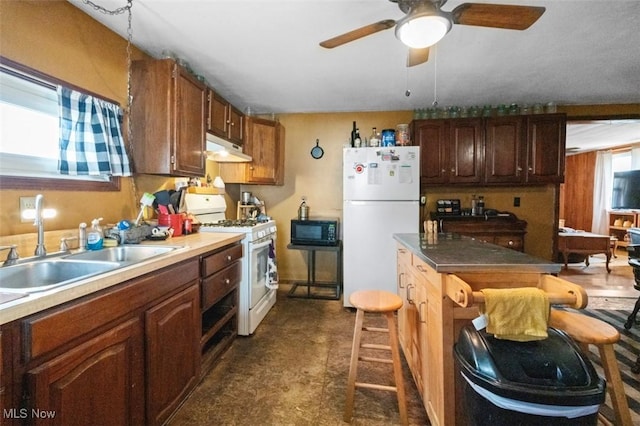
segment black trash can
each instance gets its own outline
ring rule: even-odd
[[[469,325],[462,329],[454,349],[456,361],[464,380],[464,404],[471,425],[596,425],[598,411],[605,398],[605,381],[598,376],[591,363],[567,334],[551,327],[548,331],[549,337],[543,340],[528,342],[519,342],[497,339],[483,330],[479,331]]]

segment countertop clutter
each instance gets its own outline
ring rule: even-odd
[[[69,285],[42,292],[36,292],[0,305],[0,325],[41,311],[61,304],[119,284],[125,281],[193,257],[240,240],[244,237],[244,234],[226,233],[197,233],[178,238],[174,238],[163,241],[143,241],[143,245],[178,245],[183,247],[173,251],[170,255],[153,258],[143,262],[121,268],[69,284]]]

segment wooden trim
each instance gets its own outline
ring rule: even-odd
[[[121,187],[121,179],[118,177],[111,177],[109,181],[100,182],[98,181],[88,181],[64,179],[52,179],[24,177],[4,176],[0,175],[0,189],[50,190],[75,191],[120,191]]]
[[[16,75],[24,78],[28,78],[33,82],[49,87],[52,86],[61,85],[69,88],[101,99],[116,105],[121,106],[119,102],[105,97],[101,95],[70,83],[19,63],[0,55],[0,64],[17,71]]]

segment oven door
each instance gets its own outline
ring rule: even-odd
[[[260,300],[268,293],[274,288],[270,283],[268,274],[270,270],[269,263],[269,250],[272,243],[275,247],[276,239],[276,235],[274,234],[261,239],[249,243],[250,259],[250,299],[249,303],[250,309],[253,309]]]

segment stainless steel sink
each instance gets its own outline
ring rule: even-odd
[[[65,256],[66,259],[117,262],[129,264],[144,261],[157,256],[176,250],[180,246],[137,246],[125,245],[123,246],[112,247],[94,251],[87,251]]]
[[[119,262],[55,259],[51,259],[21,264],[0,268],[0,292],[29,293],[43,291],[115,269],[122,266]]]

